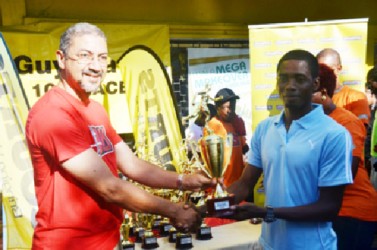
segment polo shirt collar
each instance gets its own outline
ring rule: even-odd
[[[312,111],[311,111],[304,116],[297,120],[294,120],[293,123],[295,123],[300,126],[304,128],[304,129],[308,129],[315,121],[316,117],[318,117],[317,115],[320,113],[324,114],[323,107],[322,105],[318,104],[312,103]],[[274,117],[274,122],[275,126],[284,125],[284,118],[283,120],[284,114],[284,109],[280,114]]]

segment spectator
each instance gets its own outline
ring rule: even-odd
[[[377,124],[375,118],[375,110],[374,108],[371,125],[370,131],[371,129],[370,135],[371,139],[370,140],[370,161],[371,165],[370,172],[370,178],[373,185],[376,190],[377,190]],[[372,94],[377,95],[377,68],[375,67],[374,67],[368,71],[367,77],[367,81],[370,85],[371,90]]]
[[[207,127],[204,128],[204,135],[209,134],[208,128],[216,134],[225,138],[229,133],[233,135],[233,146],[231,158],[225,173],[224,174],[224,185],[227,186],[231,184],[240,177],[244,168],[243,152],[247,151],[248,147],[246,143],[246,132],[243,120],[235,114],[236,100],[240,98],[229,88],[224,88],[219,90],[215,96],[215,103],[217,114],[208,122]]]
[[[319,63],[325,64],[333,70],[336,76],[336,89],[334,95],[332,99],[336,106],[345,108],[353,113],[360,119],[361,119],[366,127],[369,125],[370,116],[370,112],[367,99],[364,93],[360,91],[356,90],[344,85],[342,85],[341,81],[340,74],[342,70],[342,66],[341,59],[339,54],[335,49],[327,48],[320,51],[317,55],[318,64]]]
[[[333,228],[337,235],[338,239],[338,250],[348,250],[371,249],[375,234],[377,231],[377,193],[370,182],[366,168],[364,166],[364,142],[366,135],[366,130],[362,122],[353,114],[347,110],[336,106],[333,102],[331,98],[334,92],[336,84],[334,71],[325,65],[320,64],[320,85],[318,90],[313,96],[313,102],[323,105],[324,112],[349,131],[352,137],[354,146],[353,153],[352,168],[354,183],[346,186],[343,198],[342,206],[337,218],[333,222]]]
[[[368,174],[371,175],[372,171],[371,164],[371,138],[373,125],[375,118],[376,105],[377,83],[377,68],[375,67],[374,67],[368,71],[367,77],[367,81],[365,84],[365,94],[366,94],[371,114],[371,118],[369,122],[369,126],[367,128],[367,136],[365,142],[365,166],[368,170]]]

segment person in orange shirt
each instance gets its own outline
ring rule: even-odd
[[[358,117],[364,124],[367,128],[369,124],[370,116],[370,111],[367,99],[365,93],[362,92],[344,85],[342,85],[340,78],[340,74],[342,70],[342,66],[341,59],[339,54],[336,50],[329,48],[325,48],[318,53],[317,56],[318,63],[327,65],[329,67],[334,71],[336,78],[336,86],[334,94],[332,100],[336,106],[345,108],[350,111]]]
[[[341,209],[333,223],[333,228],[337,235],[338,239],[338,250],[349,249],[370,249],[374,240],[374,236],[377,231],[377,193],[370,182],[366,168],[364,166],[364,141],[366,137],[366,130],[364,125],[355,115],[348,111],[335,105],[332,99],[336,84],[336,77],[332,69],[323,64],[320,64],[320,85],[318,90],[313,95],[312,102],[324,105],[324,112],[348,130],[352,136],[354,147],[353,151],[352,172],[354,183],[346,186]]]
[[[210,133],[209,128],[214,134],[219,135],[225,138],[229,133],[233,135],[233,145],[231,157],[227,168],[224,174],[223,182],[225,186],[229,186],[241,176],[244,166],[243,154],[248,151],[248,147],[246,143],[246,134],[244,124],[242,118],[236,115],[235,111],[236,105],[236,100],[240,98],[230,88],[224,88],[219,90],[215,96],[215,103],[217,114],[209,121],[204,129],[203,134],[204,136]]]

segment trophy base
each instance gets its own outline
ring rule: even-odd
[[[135,231],[135,242],[137,243],[141,243],[145,233],[145,230],[142,228],[137,228]]]
[[[189,249],[193,248],[192,239],[192,238],[191,234],[187,234],[179,233],[176,236],[176,249]]]
[[[159,232],[159,236],[164,237],[169,235],[169,232],[172,227],[173,227],[170,223],[162,222],[160,225]]]
[[[230,209],[231,206],[235,204],[235,197],[233,196],[227,196],[225,197],[208,199],[207,202],[207,216],[210,217],[226,217],[234,215],[234,211]]]
[[[210,227],[206,226],[201,226],[198,230],[196,234],[196,239],[199,240],[208,240],[212,238],[211,229]]]
[[[122,250],[135,250],[135,244],[129,241],[126,241],[122,242]]]
[[[175,230],[170,230],[169,233],[169,237],[168,239],[170,243],[175,243],[176,241],[177,231]]]
[[[142,245],[141,245],[143,249],[154,249],[159,247],[159,245],[157,241],[157,238],[154,236],[144,236],[142,241]]]

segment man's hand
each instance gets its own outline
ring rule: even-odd
[[[177,207],[175,215],[172,219],[171,217],[170,220],[173,226],[180,232],[196,232],[196,231],[200,226],[202,222],[202,219],[200,213],[193,204],[181,203],[177,203],[176,205]]]
[[[232,206],[231,209],[234,210],[234,215],[231,216],[231,219],[239,220],[244,220],[254,218],[264,218],[266,213],[266,209],[263,207],[256,206],[255,204],[251,203],[244,203],[241,205]]]
[[[217,182],[215,177],[211,179],[207,177],[202,173],[198,172],[198,173],[188,175],[184,175],[182,182],[182,186],[183,190],[187,190],[196,191],[204,190],[210,187],[214,187]]]

